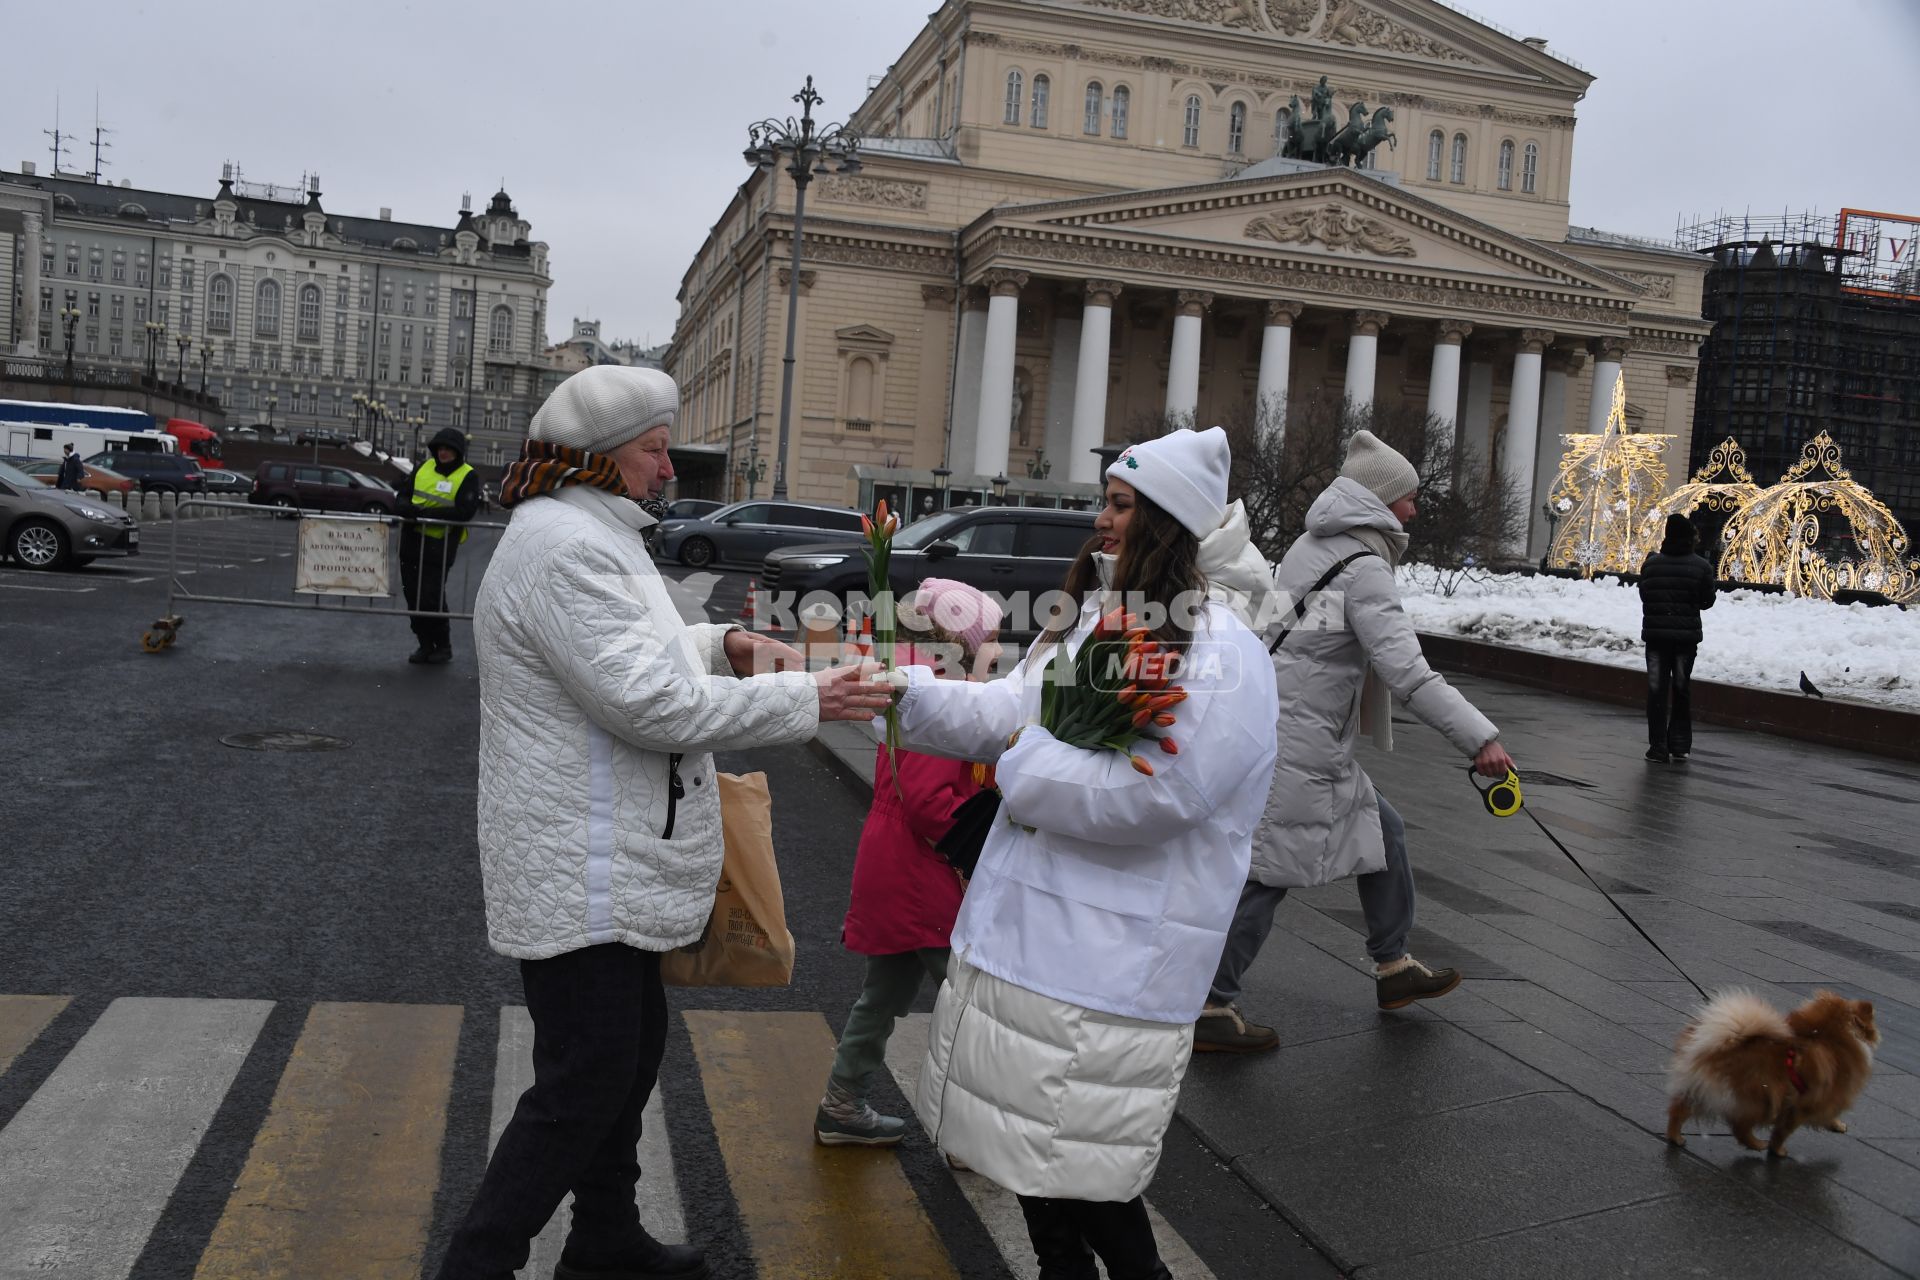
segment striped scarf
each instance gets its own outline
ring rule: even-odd
[[[503,508],[511,508],[530,498],[552,493],[572,485],[585,485],[607,491],[618,496],[630,496],[612,458],[576,448],[542,441],[529,440],[524,443],[521,456],[508,466],[501,488],[500,502]]]

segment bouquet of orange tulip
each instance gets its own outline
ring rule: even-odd
[[[864,657],[876,658],[887,671],[893,671],[897,621],[889,575],[891,543],[900,523],[883,498],[872,517],[862,515],[863,549],[868,568],[869,612],[860,625],[859,631],[849,636]],[[899,750],[899,724],[897,710],[890,704],[885,713],[887,749],[891,755]],[[895,790],[900,793],[897,767],[894,771]]]
[[[1174,708],[1188,697],[1173,681],[1178,655],[1159,644],[1134,616],[1115,609],[1103,616],[1077,654],[1070,657],[1062,643],[1043,675],[1041,726],[1061,742],[1093,750],[1115,750],[1127,755],[1134,770],[1152,776],[1152,763],[1134,748],[1142,742],[1155,742],[1163,754],[1179,754],[1176,740],[1159,732],[1175,724]]]

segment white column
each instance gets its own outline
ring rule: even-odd
[[[1474,326],[1465,321],[1443,320],[1438,323],[1430,377],[1426,413],[1439,424],[1436,428],[1445,439],[1452,440],[1455,436],[1459,409],[1461,356],[1463,342]]]
[[[1084,317],[1077,312],[1074,300],[1063,295],[1056,298],[1053,310],[1051,350],[1047,378],[1046,415],[1041,457],[1048,466],[1048,476],[1065,479],[1071,442],[1075,392]]]
[[[1510,393],[1508,418],[1501,449],[1502,477],[1506,485],[1516,493],[1529,520],[1529,530],[1536,501],[1534,491],[1535,461],[1539,451],[1538,441],[1543,353],[1555,336],[1550,330],[1522,329],[1514,361]],[[1525,555],[1530,535],[1524,533],[1510,549],[1514,555]]]
[[[1352,314],[1352,329],[1346,366],[1344,396],[1354,410],[1363,413],[1370,410],[1373,402],[1377,356],[1378,335],[1388,322],[1388,314],[1376,311],[1359,311]]]
[[[37,354],[41,281],[42,239],[42,218],[38,212],[26,211],[22,213],[23,227],[21,242],[23,253],[21,284],[21,304],[14,336],[16,354],[26,356]]]
[[[984,360],[988,299],[985,290],[976,287],[967,290],[958,333],[951,433],[946,454],[948,466],[962,475],[972,465],[977,434],[981,383]]]
[[[1664,431],[1675,435],[1674,456],[1678,461],[1673,469],[1676,479],[1684,481],[1690,455],[1693,421],[1689,403],[1688,390],[1694,378],[1694,365],[1667,365],[1666,369],[1667,397]]]
[[[1271,437],[1276,444],[1284,439],[1290,382],[1291,336],[1293,325],[1305,307],[1301,302],[1275,300],[1267,302],[1256,395],[1256,422],[1262,434]]]
[[[1566,414],[1571,378],[1585,358],[1580,352],[1569,353],[1562,349],[1549,352],[1543,367],[1540,427],[1540,448],[1536,459],[1534,485],[1535,503],[1529,514],[1530,523],[1529,558],[1536,559],[1546,553],[1550,525],[1545,519],[1542,506],[1550,497],[1557,481],[1560,463],[1566,452],[1564,436],[1568,429]]]
[[[984,278],[990,296],[980,390],[977,433],[972,461],[973,474],[984,479],[1005,474],[1008,460],[1019,294],[1029,277],[1024,273],[997,269],[987,272]]]
[[[1178,291],[1169,369],[1165,416],[1168,426],[1194,426],[1193,417],[1197,409],[1203,317],[1214,296],[1203,291]]]
[[[1105,441],[1113,304],[1122,287],[1117,281],[1089,280],[1086,284],[1086,300],[1082,318],[1072,424],[1065,479],[1078,483],[1100,483],[1100,456],[1095,452]]]
[[[1599,434],[1605,430],[1615,386],[1621,376],[1621,365],[1628,346],[1625,338],[1595,338],[1590,346],[1595,358],[1595,364],[1587,427],[1588,433]]]

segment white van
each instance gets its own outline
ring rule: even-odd
[[[13,457],[39,459],[60,459],[64,445],[72,444],[77,454],[84,458],[103,451],[177,452],[177,440],[164,431],[133,431],[88,426],[84,424],[50,425],[45,423],[0,420],[0,454]]]

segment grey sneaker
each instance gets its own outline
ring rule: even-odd
[[[1253,1053],[1275,1049],[1279,1045],[1275,1028],[1247,1022],[1233,1004],[1224,1006],[1209,1006],[1204,1008],[1195,1025],[1193,1050],[1197,1052]]]
[[[1430,969],[1409,954],[1385,965],[1376,965],[1376,986],[1378,1007],[1383,1010],[1400,1009],[1417,1000],[1437,998],[1454,990],[1461,983],[1462,975],[1455,969],[1447,968],[1436,971]]]
[[[819,1145],[893,1146],[903,1139],[907,1126],[905,1119],[883,1115],[863,1100],[850,1104],[830,1104],[823,1102],[816,1112],[815,1137]]]

